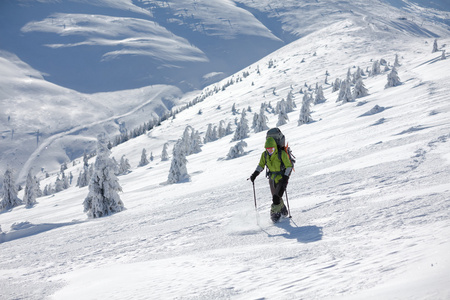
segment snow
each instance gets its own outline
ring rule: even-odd
[[[38,93],[43,97],[28,109],[36,111],[43,102],[54,110],[60,109],[55,100],[64,95],[69,100],[82,95],[87,100],[77,108],[71,107],[73,115],[94,105],[101,116],[78,119],[78,123],[45,137],[24,165],[31,166],[34,159],[48,153],[48,160],[59,153],[54,144],[71,145],[84,149],[98,125],[119,120],[139,126],[144,114],[153,112],[157,106],[152,100],[179,97],[174,103],[187,103],[200,94],[207,95],[204,101],[182,111],[146,134],[114,147],[111,153],[117,160],[125,154],[132,167],[130,173],[118,177],[125,210],[104,218],[90,219],[82,210],[89,189],[73,187],[53,195],[38,198],[33,208],[22,206],[0,213],[0,282],[1,298],[10,299],[366,299],[450,299],[450,263],[450,111],[449,60],[439,60],[441,53],[430,53],[434,38],[390,31],[381,34],[378,28],[363,25],[357,17],[331,24],[274,52],[235,74],[233,80],[247,70],[250,75],[223,89],[230,77],[200,91],[184,94],[176,87],[164,85],[115,92],[83,94],[49,83],[34,69],[12,54],[2,52],[2,65],[7,66],[8,76],[1,75],[2,84],[28,104],[26,94]],[[249,123],[265,101],[273,105],[293,90],[297,108],[289,115],[289,123],[280,127],[297,160],[287,191],[292,218],[273,225],[269,218],[271,198],[268,184],[262,173],[255,181],[256,208],[252,184],[247,179],[255,169],[263,149],[266,133],[250,131],[243,156],[226,160],[229,150],[236,144],[230,135],[204,145],[200,153],[188,155],[186,168],[190,179],[176,184],[167,184],[171,160],[161,161],[162,146],[168,142],[170,151],[189,124],[203,136],[210,124],[218,126],[221,120],[235,124],[231,108],[234,103],[239,111],[250,106],[253,112],[245,114]],[[359,65],[364,70],[382,57],[392,64],[396,53],[402,65],[397,69],[402,85],[385,89],[387,72],[363,79],[369,95],[348,103],[336,103],[337,95],[324,83],[326,69],[330,74],[328,82],[345,77],[349,67],[353,73]],[[323,84],[326,102],[311,106],[312,123],[297,126],[305,81],[308,85]],[[138,167],[143,147],[156,158],[147,165]],[[67,171],[77,176],[83,163],[78,159]],[[450,33],[438,39],[440,47],[445,50],[450,43]],[[3,150],[16,154],[14,147],[3,146],[10,133],[1,131],[6,137],[1,140]],[[275,126],[278,115],[266,113],[269,127]],[[55,182],[56,174],[41,180],[41,187]],[[376,105],[385,109],[373,114],[365,114]],[[271,11],[280,3],[269,6],[262,6]],[[21,107],[19,102],[14,102],[14,111]],[[76,143],[62,143],[63,137]],[[219,88],[217,93],[209,93],[215,86]]]

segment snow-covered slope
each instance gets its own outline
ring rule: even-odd
[[[277,51],[235,74],[231,86],[229,78],[180,101],[186,102],[197,96],[204,98],[203,102],[181,112],[146,134],[113,148],[113,157],[127,156],[133,168],[130,174],[119,177],[123,190],[121,197],[127,210],[106,218],[89,220],[82,211],[82,203],[89,190],[74,187],[49,197],[39,198],[36,206],[30,209],[19,207],[0,215],[0,224],[4,232],[0,264],[0,288],[6,298],[43,299],[336,299],[448,299],[450,295],[449,283],[450,185],[450,130],[449,75],[450,59],[440,60],[441,52],[431,53],[433,39],[382,31],[359,20],[349,19],[332,24]],[[168,142],[172,147],[188,125],[204,134],[209,123],[218,125],[221,120],[234,122],[235,116],[230,111],[234,102],[239,110],[250,108],[257,113],[262,103],[276,104],[290,92],[294,92],[297,109],[289,115],[290,123],[280,126],[297,158],[296,170],[291,177],[288,192],[292,218],[273,226],[268,219],[270,200],[268,184],[261,174],[255,182],[257,209],[255,213],[252,184],[246,180],[255,168],[263,148],[265,133],[251,133],[247,140],[246,155],[232,160],[224,159],[233,143],[230,136],[204,145],[201,152],[187,157],[190,182],[166,185],[170,162],[159,161],[163,144]],[[400,57],[399,77],[403,85],[385,89],[387,73],[363,79],[370,95],[350,103],[336,103],[337,93],[332,93],[330,85],[324,84],[327,70],[329,83],[346,76],[348,70],[371,67],[374,60],[384,59],[392,65],[396,53]],[[324,86],[326,102],[312,107],[314,123],[297,126],[302,95],[299,91],[317,83]],[[145,167],[137,167],[143,147],[156,159]],[[449,36],[439,39],[440,49],[448,49]],[[277,115],[267,114],[271,128],[277,123]],[[81,166],[79,162],[67,170],[77,175]],[[56,180],[52,177],[41,182],[41,187]],[[381,108],[378,113],[368,113],[377,105]],[[249,112],[247,117],[251,124],[253,115]]]
[[[218,0],[214,1],[184,0],[180,1],[133,1],[127,0],[13,1],[7,0],[0,3],[0,66],[2,71],[0,85],[0,130],[2,137],[0,148],[0,175],[9,163],[14,168],[21,183],[30,166],[37,170],[57,171],[59,164],[77,157],[85,150],[89,152],[93,150],[92,140],[100,130],[113,136],[119,133],[119,127],[130,131],[141,124],[165,113],[174,106],[184,104],[181,93],[212,83],[233,73],[299,37],[320,34],[321,30],[349,22],[367,30],[376,43],[344,45],[338,47],[358,47],[361,55],[372,51],[371,47],[381,47],[393,37],[400,39],[412,36],[430,38],[448,36],[448,27],[445,23],[449,16],[448,4],[444,1],[381,1],[369,4],[365,1],[243,1]],[[326,34],[316,45],[326,43]],[[318,46],[308,45],[311,52]]]

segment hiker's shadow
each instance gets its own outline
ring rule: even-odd
[[[280,236],[284,237],[288,239],[297,239],[298,242],[303,243],[309,243],[316,242],[322,240],[323,235],[322,228],[314,225],[310,226],[305,226],[299,227],[291,218],[290,220],[277,223],[275,225],[280,228],[284,229],[287,233],[277,234]]]

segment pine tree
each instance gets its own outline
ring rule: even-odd
[[[353,98],[355,99],[363,97],[368,95],[368,90],[364,85],[362,78],[359,78],[356,82],[355,86],[353,90]]]
[[[354,101],[353,96],[353,95],[351,92],[351,87],[350,83],[346,80],[342,80],[340,88],[338,98],[336,102],[342,101],[344,103]]]
[[[338,78],[337,77],[333,85],[332,92],[335,92],[339,90],[340,86],[340,79]]]
[[[381,73],[381,69],[380,62],[377,60],[373,62],[372,66],[371,75],[373,76],[377,75]]]
[[[237,141],[242,140],[248,137],[249,131],[248,120],[247,122],[245,110],[243,110],[241,114],[241,118],[237,125],[237,127],[233,138],[232,141]]]
[[[294,111],[294,110],[296,107],[295,101],[294,100],[294,96],[292,90],[288,93],[286,101],[286,108],[288,113]]]
[[[168,143],[165,143],[163,147],[161,158],[161,161],[165,161],[169,160],[168,147],[169,146]]]
[[[402,84],[400,80],[397,72],[395,66],[390,73],[387,76],[388,81],[386,85],[385,84],[385,88],[394,87]]]
[[[306,93],[304,97],[303,98],[302,106],[300,110],[300,114],[298,124],[299,126],[305,124],[312,122],[313,120],[311,116],[310,105],[310,99],[308,94]]]
[[[144,147],[142,150],[141,157],[140,161],[138,165],[140,167],[147,165],[149,162],[147,158],[146,150]]]
[[[319,104],[325,102],[326,99],[323,93],[323,89],[322,86],[319,86],[317,89],[314,100],[314,104]]]
[[[130,171],[131,166],[128,159],[124,157],[126,156],[124,155],[123,154],[120,161],[118,175],[125,175],[131,172]]]
[[[445,50],[446,49],[442,50],[441,60],[445,60],[446,59]]]
[[[434,53],[438,51],[439,51],[438,48],[437,39],[435,39],[433,45],[432,53]]]
[[[399,59],[398,58],[398,54],[395,54],[394,68],[395,66],[396,68],[400,66]]]
[[[202,151],[201,148],[202,144],[200,135],[199,131],[192,129],[190,141],[190,153],[193,154],[198,153]]]
[[[107,146],[107,141],[106,136],[103,134],[98,136],[97,157],[95,163],[94,172],[89,185],[89,192],[83,203],[85,213],[86,211],[89,218],[97,218],[113,214],[114,213],[119,212],[125,209],[124,205],[118,193],[122,190],[117,178],[114,173],[116,167],[112,159],[109,157],[111,153]]]
[[[255,114],[256,120],[255,119],[254,129],[255,133],[268,130],[269,128],[267,124],[268,119],[265,115],[265,110],[264,105],[261,105],[260,112],[259,114]]]
[[[177,183],[189,179],[190,177],[187,172],[186,166],[187,162],[186,155],[183,148],[183,143],[181,139],[179,139],[173,148],[173,156],[169,172],[168,179],[168,184]]]
[[[230,148],[229,152],[227,155],[227,159],[233,159],[241,156],[245,154],[244,147],[247,147],[247,143],[244,141],[239,141],[235,146]]]
[[[3,185],[3,197],[1,202],[0,203],[0,210],[6,210],[11,209],[17,206],[22,204],[22,200],[19,199],[17,195],[17,186],[16,188],[13,172],[13,170],[8,167],[4,174]]]
[[[33,206],[37,203],[36,200],[36,181],[34,177],[32,176],[31,171],[31,169],[28,173],[26,183],[24,194],[24,197],[23,201],[27,208],[29,208]]]

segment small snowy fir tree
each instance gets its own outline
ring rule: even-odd
[[[334,92],[339,91],[340,85],[340,79],[338,78],[336,78],[335,82],[333,84],[332,92]]]
[[[6,210],[11,209],[17,206],[22,204],[22,200],[19,199],[17,195],[17,187],[16,187],[13,173],[12,169],[8,168],[7,169],[4,174],[3,185],[3,197],[1,202],[0,203],[0,210]]]
[[[341,83],[341,84],[338,97],[336,101],[337,102],[341,101],[344,103],[354,101],[353,95],[351,91],[351,85],[347,80],[343,80]]]
[[[241,117],[240,121],[238,122],[236,130],[233,138],[232,141],[239,141],[244,139],[248,137],[249,133],[249,129],[248,122],[246,118],[246,115],[245,110],[242,110]]]
[[[278,120],[276,126],[279,127],[286,124],[289,120],[288,116],[285,109],[283,108],[284,109],[280,109],[278,115]]]
[[[401,85],[401,82],[399,78],[398,74],[395,67],[392,70],[387,76],[388,81],[386,85],[385,84],[385,88],[393,87]]]
[[[118,193],[122,190],[115,173],[116,166],[112,159],[109,157],[111,153],[107,146],[108,142],[105,135],[101,133],[98,137],[97,156],[92,177],[89,184],[89,192],[83,203],[85,213],[86,211],[89,218],[97,218],[110,215],[125,210],[124,205]]]
[[[446,58],[445,50],[442,50],[441,60],[445,60]]]
[[[296,105],[294,99],[293,91],[292,90],[288,93],[286,101],[286,108],[288,113],[294,111],[294,110],[296,107]]]
[[[204,140],[204,144],[217,140],[217,130],[214,134],[213,125],[214,124],[208,124],[208,126],[205,135]]]
[[[314,104],[319,104],[325,102],[326,99],[323,93],[323,89],[321,85],[317,88],[314,100]]]
[[[381,66],[379,61],[377,60],[375,61],[374,61],[372,65],[371,76],[373,76],[377,75],[381,73]]]
[[[165,143],[163,147],[161,158],[161,161],[165,161],[169,160],[168,147],[169,147],[168,143]]]
[[[398,54],[395,54],[394,68],[395,66],[396,68],[400,66],[399,59],[398,58]]]
[[[187,172],[187,166],[186,168],[187,161],[185,153],[183,148],[183,143],[181,139],[179,139],[173,148],[173,156],[167,182],[170,184],[176,183],[188,180],[190,177]]]
[[[239,141],[235,146],[230,148],[229,152],[227,155],[227,159],[233,159],[244,155],[245,154],[244,147],[247,147],[247,143],[244,141]]]
[[[138,166],[141,167],[146,165],[150,163],[149,162],[147,158],[147,156],[146,149],[144,148],[142,149],[141,158]]]
[[[438,51],[438,48],[437,39],[435,39],[433,45],[432,53],[434,53]]]
[[[239,113],[237,109],[236,108],[235,103],[233,103],[232,108],[231,110],[233,115],[235,115]]]
[[[259,114],[255,114],[256,119],[254,121],[254,129],[255,133],[268,130],[269,128],[267,124],[268,119],[265,115],[265,108],[263,104],[262,104],[260,109],[260,113]]]
[[[306,92],[306,94],[303,99],[302,106],[300,110],[300,114],[298,124],[298,126],[312,122],[313,120],[311,116],[310,105],[310,99]]]
[[[219,124],[218,134],[218,138],[221,138],[225,136],[226,134],[225,122],[222,119]]]
[[[124,157],[126,156],[124,155],[122,155],[119,166],[118,175],[125,175],[131,172],[130,171],[131,166],[128,159]]]
[[[24,194],[24,198],[23,201],[26,207],[29,208],[33,207],[37,202],[36,201],[36,181],[34,177],[32,176],[31,171],[31,169],[28,173],[26,183]]]
[[[363,97],[368,95],[368,90],[365,86],[361,77],[356,82],[355,86],[353,90],[353,98],[355,99]]]
[[[190,141],[190,152],[191,154],[198,153],[202,151],[201,148],[202,144],[200,135],[199,131],[192,129]]]
[[[154,159],[153,153],[151,151],[150,158],[149,156],[150,161],[153,161]]]

